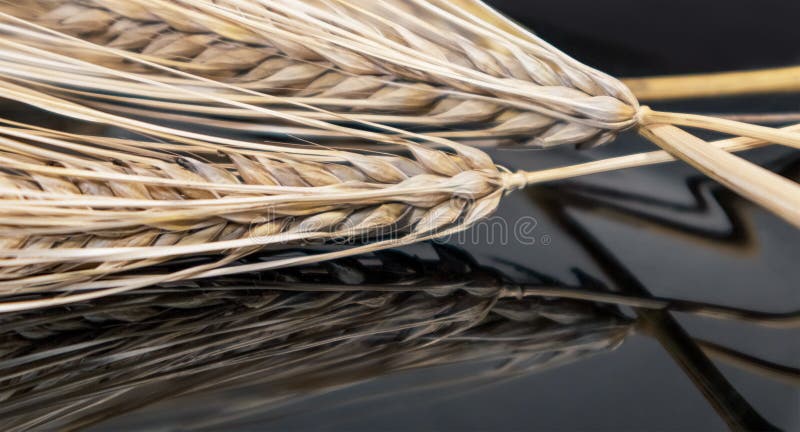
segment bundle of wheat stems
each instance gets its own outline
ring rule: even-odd
[[[542,40],[508,22],[478,1],[410,0],[27,0],[0,5],[0,88],[4,97],[76,120],[122,128],[138,138],[78,134],[0,119],[0,236],[0,294],[15,297],[0,304],[0,311],[20,310],[84,300],[169,281],[283,267],[412,243],[464,230],[494,210],[505,192],[530,184],[594,172],[672,160],[670,153],[656,152],[547,171],[513,173],[498,166],[470,140],[514,139],[546,147],[563,144],[598,145],[612,140],[620,131],[635,127],[664,148],[794,224],[800,225],[800,188],[792,182],[727,153],[772,142],[799,147],[800,134],[695,115],[656,112],[642,106],[620,81],[575,61]],[[366,244],[311,256],[283,257],[246,265],[229,265],[258,249],[337,240],[362,241]],[[328,139],[339,148],[239,140],[223,130],[264,132],[301,139]],[[129,274],[132,270],[186,255],[220,254],[218,261],[192,264],[169,274]],[[741,137],[715,143],[703,142],[673,125],[705,128]],[[368,150],[345,150],[349,142],[372,144]],[[53,294],[48,298],[25,296],[44,292]]]

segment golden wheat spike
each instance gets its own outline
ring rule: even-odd
[[[9,311],[81,301],[159,283],[249,271],[272,269],[366,252],[447,235],[465,229],[494,211],[505,192],[526,184],[672,160],[665,152],[652,152],[550,170],[512,173],[492,164],[483,152],[461,146],[452,154],[409,143],[410,157],[318,149],[296,149],[287,154],[281,146],[243,149],[197,140],[189,140],[190,155],[174,156],[178,145],[72,134],[3,120],[0,126],[0,162],[5,169],[0,175],[0,295],[8,297],[0,310]],[[246,265],[232,265],[236,260],[265,248],[297,248],[307,243],[366,240],[365,245],[298,257],[277,257]],[[168,274],[126,273],[169,260],[200,254],[218,256],[217,261],[189,265]],[[741,138],[713,144],[722,151],[744,150],[762,144],[755,140]],[[16,302],[10,297],[47,293],[70,295]]]
[[[13,13],[37,10],[30,21],[106,48],[125,51],[149,61],[261,93],[280,95],[282,99],[248,96],[225,90],[225,96],[266,106],[292,102],[326,108],[353,121],[363,120],[425,128],[429,134],[453,138],[522,137],[541,146],[607,141],[631,124],[637,101],[621,82],[581,65],[546,45],[523,49],[499,38],[492,32],[434,2],[273,2],[235,1],[223,2],[103,1],[36,1],[15,5]],[[120,107],[120,103],[139,105],[139,111],[128,107],[126,112],[141,114],[147,109],[157,108],[194,114],[220,114],[249,121],[255,116],[251,111],[203,104],[204,100],[159,91],[156,101],[141,98],[140,87],[129,87],[129,93],[113,96],[102,93],[122,90],[110,80],[75,79],[74,74],[55,74],[39,61],[25,76],[57,86],[71,97]],[[154,73],[134,62],[122,62],[107,50],[103,53],[76,45],[66,52],[123,70]],[[276,119],[261,115],[261,131],[270,132]],[[338,115],[317,112],[304,115],[324,120],[340,120]]]
[[[264,86],[264,80],[276,80],[265,52],[282,59],[283,79],[305,76],[308,64],[335,76],[317,84],[327,92],[349,79],[380,83],[376,98],[403,106],[423,92],[443,104],[485,102],[502,106],[522,123],[547,118],[547,128],[523,131],[544,145],[606,142],[622,129],[637,125],[654,142],[795,224],[800,226],[800,194],[797,185],[725,152],[772,142],[796,146],[800,140],[793,130],[777,130],[706,117],[657,112],[641,107],[621,82],[577,62],[530,34],[515,35],[447,2],[418,0],[365,2],[280,0],[80,1],[31,0],[3,8],[0,18],[0,89],[5,97],[72,118],[123,128],[159,142],[77,135],[4,121],[0,132],[1,206],[0,290],[6,295],[52,292],[51,298],[5,302],[0,312],[69,303],[169,281],[288,266],[406,244],[463,230],[494,211],[504,193],[532,183],[670,159],[663,153],[541,172],[510,172],[494,164],[484,152],[433,133],[417,133],[352,113],[352,108],[367,99],[349,95],[351,107]],[[126,103],[161,109],[185,109],[190,114],[248,116],[351,140],[400,146],[408,156],[251,142],[169,126],[126,115]],[[227,266],[239,258],[261,248],[355,239],[367,239],[367,244],[304,257],[284,257],[248,265]],[[128,275],[124,272],[173,258],[210,253],[221,256],[218,261],[190,266],[168,275]],[[712,129],[745,137],[713,145],[685,133],[670,124]],[[157,34],[125,36],[128,46],[117,39],[126,31],[152,25]],[[431,118],[431,111],[412,110],[416,119]],[[117,24],[124,30],[111,40],[110,29]],[[171,45],[188,36],[196,45]]]
[[[243,117],[264,123],[259,131],[274,129],[281,133],[346,136],[350,133],[319,125],[333,121],[373,126],[399,123],[405,128],[428,128],[428,137],[501,137],[508,134],[525,136],[540,146],[574,143],[593,145],[609,142],[621,130],[635,126],[646,129],[658,124],[697,127],[799,147],[800,139],[796,134],[707,117],[655,112],[640,106],[632,94],[620,81],[577,62],[534,35],[510,23],[478,1],[408,0],[361,1],[245,0],[117,1],[29,0],[4,8],[6,40],[6,76],[29,84],[38,83],[69,98],[130,115],[158,115],[186,122],[252,129],[243,123],[204,119],[202,115]],[[790,221],[797,217],[798,189],[757,168],[708,148],[709,156],[727,161],[712,168],[691,150],[699,142],[677,133],[656,142],[752,199],[759,197],[759,202]],[[490,128],[457,127],[477,120]],[[389,132],[407,135],[404,129],[384,128]],[[165,114],[147,114],[151,109],[172,111]],[[504,112],[489,119],[487,113],[496,113],[499,106]],[[204,90],[186,92],[183,87]]]
[[[391,123],[393,116],[360,117],[351,110],[415,112],[414,116],[396,117],[401,124],[450,126],[478,121],[486,123],[487,114],[498,110],[483,103],[511,109],[511,114],[499,117],[514,124],[485,132],[496,138],[513,129],[545,146],[567,143],[607,142],[623,128],[659,123],[682,125],[771,140],[787,145],[800,146],[799,137],[741,123],[641,109],[633,94],[620,81],[579,63],[538,38],[493,15],[487,20],[468,11],[492,12],[478,1],[406,0],[379,1],[241,0],[121,1],[113,0],[27,0],[4,8],[5,60],[17,64],[4,72],[21,80],[45,83],[77,98],[90,96],[111,101],[218,115],[226,111],[203,105],[194,108],[183,102],[214,98],[167,89],[133,86],[108,70],[132,70],[162,84],[200,86],[220,97],[239,102],[288,105],[313,111],[301,115],[317,119]],[[105,68],[87,68],[85,64],[70,62],[73,55]],[[31,51],[33,46],[52,51],[55,43],[62,56]],[[22,55],[17,38],[30,48]],[[139,100],[143,95],[161,102]],[[119,96],[103,95],[109,91],[124,94]],[[273,112],[261,111],[262,115],[275,117]],[[227,114],[244,115],[239,109]]]
[[[271,268],[402,244],[463,229],[494,210],[503,192],[525,180],[494,165],[482,152],[466,147],[452,154],[409,143],[410,157],[313,149],[290,152],[265,148],[248,152],[200,141],[205,152],[218,151],[216,164],[189,156],[176,157],[153,146],[142,154],[136,141],[104,141],[16,124],[0,128],[0,161],[7,170],[0,177],[3,200],[0,222],[3,240],[0,265],[0,291],[6,295],[62,289],[92,291],[51,300],[50,304],[80,300],[169,280],[178,280],[207,273],[263,247],[300,245],[313,242],[388,236],[386,240],[345,251],[301,258],[277,259],[263,268]],[[115,277],[119,273],[177,257],[202,253],[223,254],[219,262],[190,267],[170,275]],[[4,311],[49,303],[36,301],[1,306]]]
[[[205,84],[225,83],[224,88],[263,97],[262,101],[309,107],[307,103],[288,98],[276,98],[259,90],[283,90],[263,82],[317,76],[307,70],[312,62],[323,62],[320,67],[370,81],[378,75],[388,76],[377,100],[406,109],[409,101],[428,103],[443,95],[467,99],[474,104],[457,109],[451,120],[468,121],[467,113],[481,113],[474,101],[487,101],[520,109],[528,116],[511,123],[535,125],[538,130],[524,130],[543,146],[574,142],[599,144],[610,140],[620,130],[638,124],[666,123],[698,127],[773,140],[787,145],[800,146],[800,138],[760,128],[705,118],[640,110],[634,96],[620,81],[578,63],[540,39],[524,32],[522,38],[465,11],[473,9],[489,11],[478,2],[462,1],[456,5],[445,1],[405,0],[371,2],[349,1],[319,2],[291,0],[253,1],[231,0],[221,2],[144,0],[126,2],[99,0],[89,2],[32,0],[12,7],[6,18],[16,23],[6,27],[6,31],[47,47],[56,41],[64,51],[119,67],[120,56],[139,64],[156,65],[161,72],[168,66],[211,77]],[[51,81],[72,87],[90,84],[48,74],[45,78],[19,65],[16,73],[31,75],[27,79]],[[132,36],[126,32],[138,24],[124,24],[112,31],[103,31],[121,18],[141,23],[159,23],[144,35]],[[261,63],[274,55],[302,63],[290,66]],[[39,68],[53,63],[52,59],[27,58]],[[324,79],[321,88],[338,87],[338,78]],[[341,119],[360,121],[358,117],[328,112]],[[11,16],[29,14],[38,11],[31,20]],[[168,29],[169,36],[158,37],[158,29]],[[228,40],[257,47],[231,45]],[[193,42],[174,42],[189,36]],[[492,136],[502,135],[502,131],[492,130]],[[430,118],[430,111],[416,117]],[[323,101],[310,99],[316,107]],[[445,112],[454,105],[445,103]],[[352,108],[352,100],[342,102]],[[79,38],[67,35],[77,31]]]

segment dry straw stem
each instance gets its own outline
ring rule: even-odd
[[[672,160],[666,152],[652,152],[544,171],[511,173],[493,164],[485,154],[475,149],[456,145],[452,154],[407,142],[410,157],[320,149],[294,149],[265,145],[249,148],[248,143],[205,141],[201,135],[186,139],[164,128],[162,137],[180,141],[193,150],[190,156],[174,156],[178,145],[70,134],[3,120],[0,130],[0,161],[6,169],[0,177],[2,250],[2,294],[18,296],[0,305],[3,312],[81,301],[163,282],[284,267],[386,248],[444,236],[463,230],[494,211],[504,193],[521,185]],[[264,248],[282,248],[314,242],[366,239],[365,245],[300,257],[279,257],[255,263],[232,265],[237,259]],[[124,274],[132,270],[168,260],[198,254],[218,254],[218,261],[189,265],[169,274]],[[739,138],[713,144],[727,151],[742,150],[764,144],[756,140]],[[3,88],[56,103],[31,90],[5,83]],[[94,121],[104,121],[102,114],[87,109],[81,113]],[[52,297],[19,300],[21,295],[52,292]]]
[[[623,79],[622,80],[641,101],[656,101],[682,99],[781,93],[794,93],[800,91],[800,65],[787,67],[745,71],[735,71],[705,74],[695,74]]]
[[[595,145],[609,141],[624,128],[660,123],[704,128],[730,134],[758,138],[796,147],[800,146],[800,136],[717,118],[641,110],[634,96],[621,82],[576,62],[541,39],[506,20],[480,2],[451,2],[418,0],[366,2],[340,0],[322,4],[292,0],[265,2],[184,0],[177,2],[146,0],[120,2],[116,0],[72,1],[32,0],[9,8],[4,27],[10,38],[43,48],[54,47],[107,68],[88,67],[48,52],[24,49],[9,39],[6,76],[43,83],[48,89],[99,107],[132,115],[147,115],[147,111],[129,105],[174,111],[164,117],[185,122],[203,122],[195,115],[210,114],[264,120],[265,116],[308,126],[312,129],[264,123],[254,128],[240,122],[213,120],[205,125],[246,130],[273,130],[285,134],[319,137],[323,135],[346,136],[349,132],[319,125],[318,121],[342,121],[371,126],[381,123],[396,123],[413,129],[491,121],[486,116],[468,117],[483,111],[496,120],[499,105],[508,109],[502,123],[475,135],[474,130],[443,133],[428,130],[430,136],[497,138],[509,131],[531,137],[541,147],[569,143]],[[748,180],[766,183],[759,188],[782,193],[768,198],[771,209],[791,202],[798,189],[768,187],[770,176],[750,176]],[[200,85],[206,91],[215,90],[214,99],[193,91],[187,105],[186,94],[173,86]],[[143,80],[119,73],[109,75],[109,68],[146,74],[158,88],[142,87]],[[353,115],[351,108],[368,111],[405,111],[404,117]],[[725,165],[715,167],[715,176],[736,185],[736,171]],[[308,111],[252,109],[254,104],[261,107],[282,104]],[[393,133],[408,134],[397,128],[383,128]],[[206,99],[226,106],[199,103]]]
[[[51,89],[78,98],[107,99],[100,105],[111,110],[120,104],[136,104],[186,113],[252,117],[247,106],[229,101],[266,105],[286,104],[313,112],[288,112],[317,120],[354,122],[358,124],[393,123],[391,116],[360,117],[346,111],[352,108],[380,111],[384,108],[406,110],[408,100],[434,109],[397,121],[407,128],[452,123],[488,122],[488,118],[467,118],[482,111],[481,102],[511,108],[515,133],[530,137],[541,146],[574,143],[593,145],[607,142],[625,128],[657,122],[686,125],[687,116],[641,110],[633,94],[620,81],[582,65],[535,36],[509,24],[499,27],[492,24],[501,18],[479,2],[451,2],[418,0],[366,2],[340,0],[323,4],[293,0],[212,2],[205,0],[137,0],[129,2],[114,0],[74,1],[32,0],[7,8],[5,18],[7,75],[43,83]],[[196,74],[203,77],[201,88],[218,91],[212,99],[229,106],[185,105],[186,93],[162,85],[158,91],[131,84],[129,75],[100,73],[100,69],[69,61],[53,53],[31,51],[30,46],[51,49],[57,45],[61,51],[106,67],[146,74],[155,82],[197,87]],[[691,126],[800,146],[800,137],[714,118],[695,117]],[[273,81],[321,79],[313,89],[343,97],[333,104],[329,97],[297,97]],[[354,91],[352,80],[374,82],[382,83],[375,98],[361,87],[354,93],[339,95],[340,90]],[[447,133],[449,137],[498,137],[509,131],[506,125],[478,135]],[[259,115],[294,121],[271,110],[255,110]],[[142,109],[121,108],[124,112],[142,114]],[[178,115],[184,121],[198,121],[189,116]],[[303,88],[302,83],[291,83],[291,88]],[[484,18],[468,13],[479,10]],[[347,76],[327,77],[328,72]],[[108,90],[122,95],[107,96]],[[304,70],[316,67],[317,74]],[[15,39],[29,46],[26,50]]]
[[[714,119],[696,115],[652,112],[646,106],[639,112],[642,116],[640,132],[646,137],[675,156],[689,163],[706,174],[747,198],[771,211],[796,227],[800,227],[800,187],[795,183],[747,161],[729,154],[670,124],[679,124],[691,127],[704,127],[709,121],[714,123],[713,129],[728,133],[742,132],[745,136],[758,137],[770,142],[776,142],[799,147],[794,141],[794,136],[800,137],[800,134],[754,125],[744,124],[724,119]]]
[[[698,169],[745,197],[800,227],[800,194],[797,190],[797,184],[788,179],[747,162],[701,140],[673,126],[667,125],[657,125],[642,129],[642,134],[682,159],[689,161]],[[729,175],[732,171],[737,175]]]
[[[535,182],[573,175],[581,170],[567,167],[559,173],[510,173],[494,164],[485,153],[431,133],[422,134],[353,115],[349,108],[377,97],[379,104],[402,105],[420,91],[431,96],[430,103],[456,97],[460,104],[483,102],[503,105],[526,126],[545,118],[547,127],[523,132],[545,145],[606,142],[622,129],[636,125],[648,128],[663,123],[705,128],[795,146],[800,134],[705,117],[655,112],[641,107],[621,82],[580,64],[531,34],[524,39],[496,28],[447,2],[416,0],[401,1],[313,3],[295,0],[255,1],[154,0],[40,1],[5,5],[0,26],[0,87],[5,97],[76,119],[119,127],[158,141],[72,135],[16,123],[2,128],[2,251],[2,294],[53,293],[51,298],[14,301],[0,305],[0,312],[49,306],[99,297],[161,282],[281,267],[403,245],[464,230],[493,211],[506,191]],[[151,107],[164,103],[190,104],[225,116],[244,114],[345,138],[403,147],[408,156],[258,143],[148,122],[114,112],[118,103],[138,104]],[[337,240],[369,239],[367,244],[327,253],[224,267],[256,249]],[[320,69],[320,92],[358,88],[334,103],[275,90],[273,72],[292,78],[311,65]],[[128,276],[124,272],[173,258],[206,253],[222,254],[217,262],[190,265],[170,275]],[[748,179],[773,194],[759,201],[775,211],[795,201],[797,187],[768,187],[775,179],[752,170]],[[167,57],[148,51],[190,36],[197,41]],[[717,164],[712,173],[722,180],[739,177],[738,164]],[[363,97],[362,81],[381,84],[376,96]],[[674,153],[704,167],[697,153]],[[798,224],[793,212],[778,213]],[[416,111],[415,118],[428,118],[432,113]],[[677,144],[657,141],[674,152]]]

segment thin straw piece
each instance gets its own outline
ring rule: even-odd
[[[706,174],[749,199],[768,209],[788,222],[800,228],[800,186],[787,179],[740,158],[734,156],[688,133],[670,125],[652,125],[641,129],[641,133],[663,148],[691,164]]]

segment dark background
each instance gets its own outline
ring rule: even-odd
[[[800,310],[800,232],[786,223],[730,193],[683,164],[676,163],[600,175],[512,194],[503,202],[499,216],[512,220],[528,215],[538,219],[537,233],[551,237],[551,245],[461,244],[488,266],[504,259],[571,281],[576,269],[613,284],[587,251],[585,245],[564,229],[563,220],[541,208],[540,193],[568,196],[579,191],[593,204],[581,206],[566,205],[566,214],[575,220],[653,294],[711,301],[762,310]],[[469,367],[405,373],[301,403],[291,415],[266,414],[228,425],[227,430],[671,430],[724,430],[726,425],[655,339],[634,334],[616,351],[549,371],[467,393],[402,395],[370,402],[371,395],[426,382],[430,377],[455,376],[472,373]],[[756,68],[800,63],[800,2],[793,0],[563,0],[547,1],[495,0],[493,4],[579,60],[618,77]],[[679,316],[680,323],[691,333],[784,364],[800,367],[798,331],[778,330]],[[800,430],[800,391],[723,365],[721,371],[762,416],[785,430]],[[193,413],[223,412],[230,393],[194,396],[159,405],[102,425],[100,430],[174,429],[192,419]],[[630,132],[608,147],[580,153],[565,148],[546,152],[502,150],[493,152],[494,159],[512,169],[575,163],[653,147]],[[652,105],[656,107],[699,112],[800,111],[800,96],[768,96]],[[798,153],[776,147],[748,153],[747,158],[798,179]],[[610,211],[609,202],[656,217],[631,216],[630,212]],[[340,407],[337,403],[361,397],[366,400]]]
[[[800,24],[800,2],[792,0],[570,0],[547,1],[495,0],[488,2],[519,22],[532,29],[549,42],[581,61],[616,76],[625,76],[713,71],[786,65],[800,63]]]

